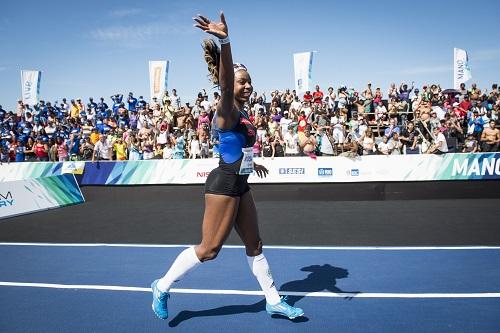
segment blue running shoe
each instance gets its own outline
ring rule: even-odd
[[[302,309],[291,306],[285,302],[287,298],[285,295],[285,297],[281,297],[281,302],[275,305],[271,305],[268,303],[266,303],[266,309],[267,313],[271,315],[276,314],[284,316],[289,318],[290,319],[294,319],[298,317],[300,317],[304,315],[304,313]]]
[[[157,284],[159,280],[155,280],[151,285],[153,295],[153,299],[152,308],[155,313],[157,317],[164,320],[168,318],[168,312],[167,301],[170,296],[171,295],[167,292],[162,292],[157,288]]]

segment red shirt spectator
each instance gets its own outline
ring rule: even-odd
[[[298,118],[298,124],[297,131],[300,132],[304,132],[304,130],[307,125],[307,118],[305,114],[306,113],[302,111],[299,117]]]
[[[323,99],[324,94],[322,93],[324,92],[320,91],[320,88],[317,84],[316,86],[316,90],[313,94],[313,100],[315,104],[321,104]]]
[[[467,111],[471,110],[472,104],[470,101],[468,96],[465,96],[463,101],[459,103],[459,107],[464,110]]]
[[[311,91],[306,91],[306,93],[304,95],[303,100],[309,102],[311,102],[313,98],[313,95],[309,92]]]

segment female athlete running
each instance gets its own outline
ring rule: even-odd
[[[221,49],[211,40],[204,41],[205,56],[213,83],[220,86],[221,96],[214,122],[219,135],[219,142],[220,157],[219,166],[211,172],[207,179],[205,187],[205,211],[202,229],[202,242],[198,245],[187,249],[180,253],[164,277],[152,282],[153,300],[152,307],[157,316],[162,319],[168,318],[167,300],[170,296],[169,291],[173,283],[178,281],[187,273],[205,261],[215,259],[233,226],[245,245],[249,267],[261,286],[266,298],[266,311],[270,314],[279,314],[291,319],[304,315],[302,309],[290,306],[279,295],[274,283],[268,263],[262,252],[262,244],[258,228],[256,207],[247,182],[248,176],[255,171],[259,177],[264,177],[269,172],[266,168],[253,162],[252,147],[255,141],[256,133],[245,109],[253,89],[250,76],[245,66],[238,64],[233,64],[227,24],[223,12],[220,13],[220,22],[216,23],[201,15],[194,18],[195,26],[207,33],[219,38]]]

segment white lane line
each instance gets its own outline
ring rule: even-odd
[[[286,291],[280,291],[279,294],[284,295],[310,297],[341,298],[420,298],[424,299],[431,298],[500,298],[500,293],[343,293],[321,292],[308,292]],[[38,283],[10,282],[0,282],[0,286],[9,287],[21,287],[40,288],[63,289],[92,290],[118,291],[145,292],[151,292],[150,288],[119,286],[95,285],[76,285],[60,284]],[[170,290],[171,293],[190,294],[204,294],[227,295],[246,295],[263,296],[263,291],[229,290],[195,289],[180,289],[174,288]]]
[[[269,249],[300,250],[369,250],[392,251],[400,251],[439,250],[500,250],[500,246],[330,246],[326,247],[320,246],[281,246],[265,245],[264,248]],[[95,243],[38,243],[0,242],[0,246],[29,246],[52,247],[115,247],[138,248],[185,248],[193,245],[183,245],[177,244],[173,245],[167,244],[117,244]],[[223,248],[232,249],[242,249],[245,247],[241,245],[224,245]]]

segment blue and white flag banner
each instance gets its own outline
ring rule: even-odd
[[[0,182],[0,219],[39,211],[51,209],[85,202],[84,198],[77,183],[74,175],[70,174],[63,175],[6,182]]]
[[[313,52],[305,52],[301,53],[296,53],[293,55],[294,59],[294,70],[295,86],[295,90],[299,93],[303,93],[311,90],[310,87],[312,79],[312,72]]]
[[[40,89],[41,75],[41,71],[31,70],[21,70],[21,80],[22,96],[22,100],[24,104],[32,105],[36,105],[39,101]]]
[[[169,61],[149,61],[149,66],[150,88],[150,93],[151,101],[155,96],[159,101],[162,97],[167,87],[168,74],[169,66]]]
[[[454,88],[459,90],[460,84],[466,82],[472,78],[471,71],[468,62],[468,56],[466,51],[458,48],[454,48]]]

